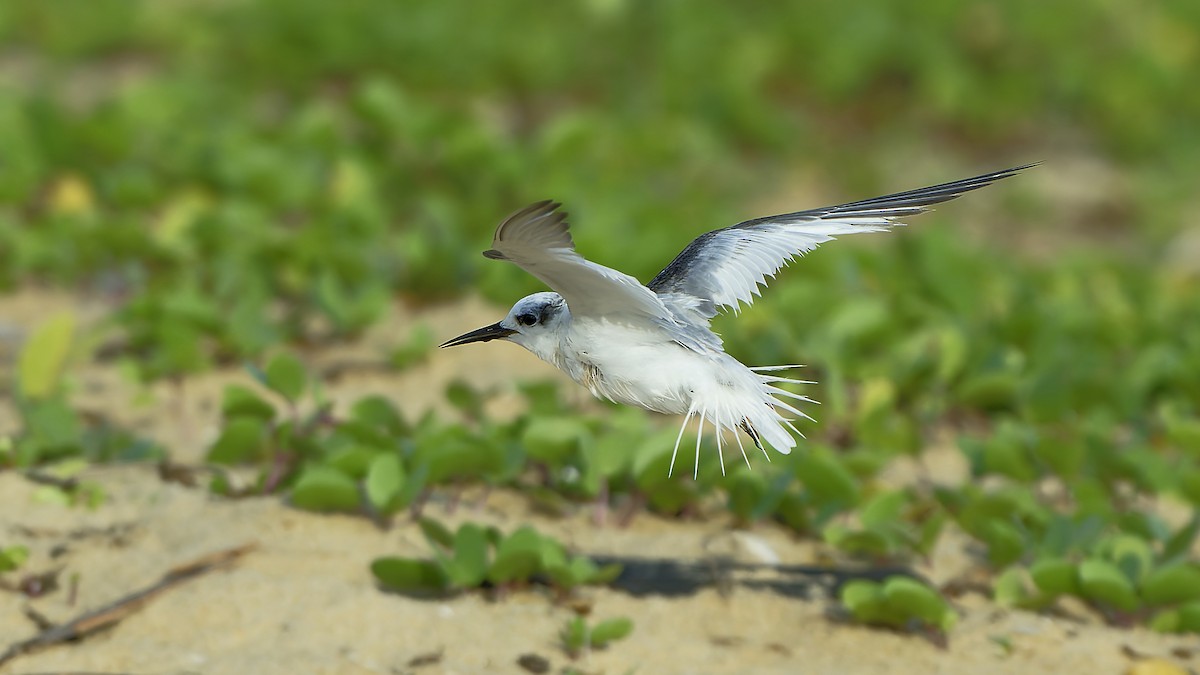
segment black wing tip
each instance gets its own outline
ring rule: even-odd
[[[1018,166],[982,174],[971,177],[852,202],[824,209],[815,209],[817,213],[823,212],[833,214],[853,208],[880,207],[907,207],[919,209],[953,200],[967,193],[990,185],[998,181],[1012,177],[1044,162],[1038,161]]]
[[[503,223],[507,223],[519,218],[528,217],[544,216],[559,210],[563,206],[560,202],[550,199],[544,199],[530,204],[512,213],[504,219]]]
[[[486,258],[494,260],[507,260],[504,254],[497,250],[493,249],[488,249],[490,250],[483,251],[482,255]]]

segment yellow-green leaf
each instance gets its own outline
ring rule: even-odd
[[[21,352],[18,369],[21,395],[27,399],[41,399],[50,396],[57,388],[60,376],[68,356],[75,327],[75,321],[72,314],[65,312],[51,318],[32,333]]]

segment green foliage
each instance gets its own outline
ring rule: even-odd
[[[223,428],[206,455],[210,463],[221,465],[259,465],[259,476],[255,489],[267,492],[289,489],[292,505],[309,511],[367,511],[384,517],[408,506],[424,488],[429,472],[426,466],[407,467],[402,458],[402,442],[411,439],[413,431],[390,401],[378,396],[367,396],[353,403],[346,417],[335,416],[329,404],[316,400],[316,383],[310,382],[302,364],[293,356],[281,354],[272,359],[264,370],[249,369],[256,379],[286,400],[291,414],[283,417],[266,399],[244,385],[227,385],[222,400]],[[231,488],[223,478],[212,485],[217,492],[227,492]]]
[[[152,443],[114,425],[106,419],[93,417],[85,420],[68,402],[69,389],[64,381],[64,372],[75,331],[75,320],[71,314],[61,314],[43,323],[29,336],[17,359],[18,378],[13,399],[22,426],[17,435],[0,439],[0,469],[10,465],[25,468],[81,457],[97,461],[131,461],[157,459],[163,457],[163,450]],[[64,503],[78,503],[77,495],[61,493],[57,500]],[[91,503],[100,497],[89,497],[81,501]],[[89,488],[88,494],[97,495],[97,491]]]
[[[620,572],[620,566],[599,567],[587,558],[567,555],[561,543],[526,526],[506,536],[494,528],[465,523],[452,533],[434,520],[424,519],[419,523],[434,552],[433,561],[393,557],[378,559],[372,563],[371,570],[384,587],[410,593],[439,593],[527,584],[536,581],[547,583],[564,592],[581,585],[610,583]]]
[[[505,485],[565,511],[578,502],[643,503],[660,517],[693,517],[720,503],[740,527],[773,520],[841,555],[879,561],[929,555],[948,521],[974,538],[1003,601],[1037,609],[1065,595],[1081,597],[1118,621],[1148,617],[1159,630],[1197,631],[1193,552],[1200,519],[1172,528],[1156,513],[1162,498],[1200,506],[1200,314],[1193,271],[1173,258],[1200,151],[1193,5],[1178,2],[1147,11],[1127,0],[1042,11],[1028,2],[948,10],[937,3],[780,3],[757,13],[715,3],[586,3],[482,7],[457,1],[400,7],[380,1],[253,0],[233,3],[88,2],[68,11],[46,0],[11,0],[0,11],[0,36],[29,72],[1,96],[0,289],[32,284],[82,289],[118,306],[85,337],[69,315],[46,320],[27,339],[12,380],[19,432],[0,439],[0,468],[52,466],[64,461],[159,460],[166,451],[73,404],[69,367],[95,345],[143,380],[182,379],[220,364],[259,362],[258,382],[227,387],[211,464],[251,466],[256,478],[243,490],[223,471],[214,490],[285,493],[296,507],[393,516],[431,491]],[[930,181],[1003,148],[1059,147],[1063,121],[1120,179],[1083,182],[1097,202],[1059,204],[1067,164],[1058,157],[990,196],[984,246],[938,218],[974,219],[964,199],[881,246],[850,245],[808,256],[729,330],[716,319],[731,354],[759,363],[811,362],[820,423],[802,426],[811,439],[788,458],[713,461],[710,437],[693,479],[694,434],[685,434],[674,475],[668,474],[676,431],[617,408],[585,420],[564,405],[554,385],[523,385],[529,412],[501,425],[484,416],[486,394],[459,382],[444,394],[472,423],[405,419],[385,397],[365,397],[343,410],[330,405],[295,350],[355,338],[377,323],[395,297],[416,304],[476,290],[501,305],[542,286],[520,270],[478,258],[497,220],[526,201],[554,196],[580,220],[573,233],[585,255],[647,279],[689,238],[796,192],[864,196],[916,184],[912,138],[937,139],[947,165],[929,165]],[[451,589],[544,576],[563,588],[595,573],[584,558],[569,558],[529,531],[481,546],[478,530],[437,539],[438,560],[384,563],[396,587]],[[888,625],[946,626],[912,587],[856,589],[860,610]],[[1053,221],[1069,236],[1068,209],[1086,224],[1086,245],[1111,235],[1122,244],[1109,250],[1065,245],[1048,261],[1021,256],[1015,241]],[[949,432],[970,471],[967,485],[945,485],[924,475],[924,447]],[[418,324],[380,351],[381,362],[399,369],[422,361],[438,337]],[[38,499],[84,505],[104,496],[93,483],[40,488]],[[918,466],[918,479],[897,490],[879,478],[903,457]],[[112,55],[140,64],[134,79],[112,70]],[[645,40],[645,28],[670,27],[668,40]],[[1077,41],[1081,28],[1104,39]]]

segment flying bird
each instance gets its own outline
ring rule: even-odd
[[[443,342],[441,348],[499,339],[514,342],[558,368],[598,397],[667,414],[685,414],[672,454],[671,472],[688,422],[698,414],[694,477],[697,473],[705,421],[714,426],[720,464],[724,472],[722,436],[731,430],[746,463],[750,464],[739,430],[770,460],[765,445],[788,455],[802,434],[793,424],[798,418],[813,419],[797,406],[816,401],[778,386],[784,383],[813,384],[778,374],[795,366],[747,367],[724,351],[720,337],[710,329],[710,320],[720,311],[751,304],[772,277],[793,259],[840,235],[887,231],[906,218],[1027,169],[1026,165],[942,184],[834,206],[757,218],[699,235],[646,286],[630,275],[585,259],[576,252],[562,205],[548,200],[531,204],[508,217],[497,228],[487,258],[513,262],[554,290],[525,296],[498,322]]]

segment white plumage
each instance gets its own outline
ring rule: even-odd
[[[732,431],[744,460],[750,463],[738,430],[745,432],[770,460],[763,443],[786,455],[796,444],[794,434],[803,436],[791,422],[797,418],[812,419],[796,405],[815,401],[777,386],[782,383],[811,384],[775,374],[794,366],[747,367],[723,351],[720,338],[709,329],[709,320],[722,308],[737,310],[742,303],[749,305],[771,278],[790,261],[839,235],[885,231],[900,224],[896,219],[925,212],[929,207],[1016,174],[1028,165],[952,182],[836,206],[755,219],[704,234],[694,240],[646,286],[622,272],[588,261],[576,252],[561,205],[548,201],[534,203],[500,223],[486,257],[514,262],[555,290],[521,298],[502,321],[452,339],[441,346],[445,347],[495,339],[509,339],[562,370],[597,397],[669,414],[685,415],[671,460],[672,471],[684,430],[692,418],[699,416],[695,462],[696,472],[705,422],[713,424],[723,471],[723,432]]]

